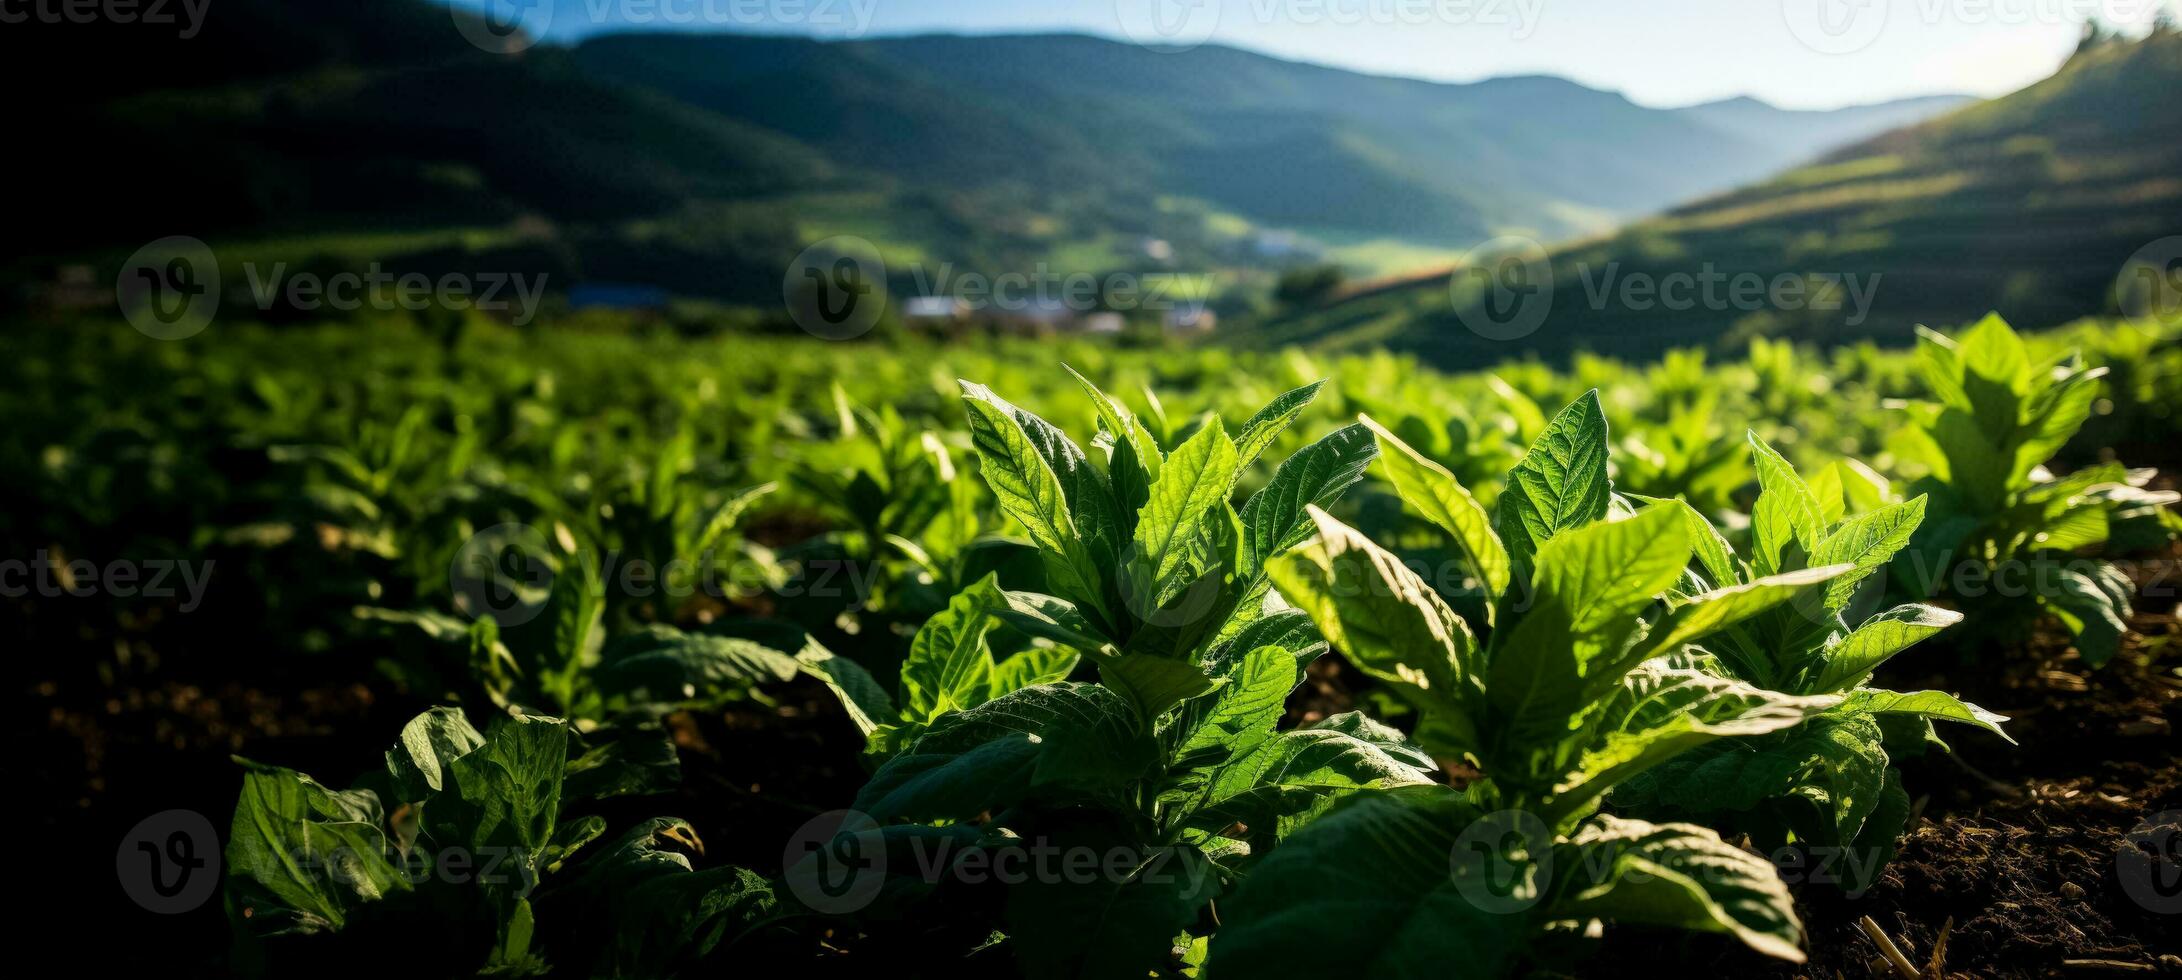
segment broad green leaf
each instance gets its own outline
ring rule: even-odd
[[[2031,369],[2027,351],[2020,338],[1998,314],[1989,314],[1957,339],[1957,350],[1964,370],[2013,391],[2021,392],[2029,382]]]
[[[1920,604],[1906,604],[1873,616],[1837,642],[1830,644],[1822,654],[1822,667],[1808,689],[1815,693],[1843,692],[1860,684],[1881,664],[1908,647],[1962,619],[1960,613]]]
[[[447,769],[454,760],[478,747],[485,740],[456,707],[441,706],[429,709],[404,725],[398,744],[385,754],[393,789],[403,802],[421,801],[444,789]]]
[[[1486,511],[1448,470],[1424,456],[1367,416],[1359,419],[1378,440],[1384,470],[1402,498],[1421,515],[1451,536],[1486,586],[1488,609],[1506,592],[1511,577],[1510,558]]]
[[[1208,754],[1226,755],[1244,753],[1273,734],[1288,696],[1298,683],[1294,657],[1286,650],[1276,646],[1262,646],[1247,653],[1236,663],[1215,698],[1206,699],[1202,711],[1187,709],[1176,723],[1177,742],[1169,757],[1185,761]]]
[[[1841,474],[1847,513],[1854,514],[1870,512],[1893,500],[1892,487],[1888,480],[1865,464],[1853,458],[1845,458],[1836,462]]]
[[[2119,653],[2121,635],[2126,629],[2133,583],[2112,566],[2100,563],[2087,570],[2057,562],[2039,562],[2033,564],[2032,581],[2051,581],[2055,587],[2039,590],[2039,603],[2057,616],[2075,637],[2075,644],[2087,664],[2093,667],[2101,666]]]
[[[1851,570],[1849,565],[1830,565],[1756,579],[1751,582],[1703,593],[1673,606],[1667,616],[1622,660],[1630,666],[1669,653],[1685,644],[1695,642],[1778,607],[1815,586],[1831,582]]]
[[[1890,505],[1848,519],[1821,540],[1810,556],[1812,566],[1846,563],[1854,567],[1828,584],[1825,607],[1829,612],[1845,608],[1858,584],[1889,561],[1907,544],[1924,517],[1927,498],[1921,495],[1905,503]]]
[[[795,657],[801,671],[820,680],[836,695],[859,733],[868,737],[883,722],[890,722],[898,718],[898,710],[885,690],[867,670],[853,661],[835,654],[815,642],[807,642]]]
[[[376,796],[367,790],[334,791],[295,771],[247,762],[225,852],[229,900],[239,928],[257,937],[339,931],[358,907],[410,888],[409,879],[389,860],[396,850],[387,838],[384,813]]]
[[[1053,426],[1000,398],[983,385],[961,382],[973,442],[982,462],[981,472],[1003,511],[1023,525],[1044,556],[1049,582],[1065,597],[1101,620],[1110,621],[1107,574],[1117,553],[1119,517],[1108,486],[1077,447]]]
[[[1218,683],[1193,661],[1142,653],[1124,653],[1117,656],[1099,657],[1097,661],[1103,684],[1130,701],[1140,717],[1149,720],[1157,717],[1175,705],[1213,690]]]
[[[1374,745],[1396,760],[1423,771],[1433,771],[1439,768],[1438,762],[1414,743],[1398,729],[1372,718],[1361,711],[1350,711],[1333,715],[1301,727],[1305,730],[1328,730],[1341,732]]]
[[[1531,609],[1492,636],[1485,692],[1492,711],[1495,758],[1502,767],[1515,766],[1509,776],[1547,778],[1556,774],[1533,769],[1541,754],[1554,755],[1589,702],[1586,689],[1606,686],[1631,666],[1620,654],[1641,621],[1636,615],[1676,583],[1693,552],[1681,515],[1670,508],[1653,507],[1620,521],[1602,522],[1558,535],[1538,551]]]
[[[1606,516],[1611,487],[1607,472],[1607,426],[1595,389],[1559,412],[1510,473],[1496,506],[1495,531],[1507,550],[1516,579],[1526,575],[1537,549],[1560,533],[1592,523]]]
[[[1690,504],[1680,498],[1655,498],[1632,494],[1632,498],[1651,507],[1668,507],[1680,513],[1688,530],[1697,562],[1711,579],[1710,585],[1716,589],[1743,582],[1748,576],[1720,531]]]
[[[1306,509],[1311,506],[1327,507],[1361,479],[1379,448],[1361,425],[1341,428],[1290,456],[1277,467],[1269,483],[1252,496],[1240,512],[1245,530],[1243,575],[1247,578],[1258,574],[1267,559],[1305,541],[1315,529]]]
[[[1836,461],[1821,468],[1806,481],[1819,508],[1820,527],[1829,527],[1842,520],[1845,513],[1845,495],[1840,463]]]
[[[1026,687],[1063,681],[1071,674],[1081,658],[1075,650],[1057,647],[1034,647],[1017,653],[999,662],[994,669],[992,688],[993,696],[998,696]]]
[[[1268,568],[1272,579],[1284,596],[1310,615],[1330,644],[1341,651],[1360,669],[1398,687],[1424,707],[1446,714],[1444,731],[1463,740],[1453,751],[1475,751],[1483,664],[1469,626],[1400,560],[1319,509],[1310,509],[1320,533],[1317,541],[1275,559]]]
[[[1287,392],[1275,398],[1241,425],[1235,438],[1239,466],[1246,468],[1294,421],[1311,402],[1325,383],[1322,379]]]
[[[1772,692],[1696,670],[1664,666],[1654,662],[1631,671],[1613,696],[1594,709],[1588,718],[1589,745],[1574,768],[1555,786],[1551,812],[1559,819],[1581,814],[1603,793],[1615,785],[1678,754],[1715,739],[1763,734],[1787,728],[1839,703],[1841,698],[1829,695],[1801,697]]]
[[[1973,725],[1998,735],[2012,744],[2015,740],[2000,727],[2008,718],[1938,691],[1897,692],[1866,688],[1849,692],[1844,702],[1844,709],[1879,714],[1901,714]]]
[[[1108,474],[1119,513],[1132,519],[1148,499],[1150,489],[1158,477],[1164,457],[1157,442],[1151,434],[1119,400],[1107,395],[1081,374],[1065,364],[1063,366],[1092,400],[1102,424],[1114,441]]]
[[[2023,430],[2019,432],[2011,475],[2026,474],[2052,457],[2070,440],[2090,417],[2101,386],[2099,382],[2107,373],[2106,367],[2072,372],[2068,377],[2037,393],[2031,400]]]
[[[1133,709],[1121,696],[1099,685],[1062,683],[1024,688],[943,718],[909,748],[884,764],[859,793],[854,806],[878,820],[963,820],[1014,802],[1033,790],[1048,788],[1065,796],[1107,793],[1140,775],[1151,759],[1150,746]]]
[[[1989,513],[1999,509],[2010,482],[2009,473],[2012,456],[2005,454],[1981,429],[1977,421],[1966,412],[1950,408],[1940,413],[1931,430],[1931,436],[1945,458],[1947,469],[1942,478],[1978,513]]]
[[[930,617],[916,633],[900,671],[902,719],[914,724],[928,724],[944,714],[982,704],[992,696],[994,685],[992,658],[985,637],[998,623],[996,613],[1007,604],[994,574],[987,575],[950,599],[946,608]]]
[[[1011,591],[1006,593],[1007,605],[998,615],[1016,629],[1031,636],[1043,638],[1069,648],[1088,653],[1118,655],[1111,642],[1102,635],[1074,605],[1060,598],[1034,593]]]
[[[1128,561],[1129,588],[1143,611],[1158,610],[1209,570],[1209,556],[1196,546],[1208,524],[1227,503],[1239,471],[1237,450],[1216,416],[1168,457],[1138,518]]]
[[[1722,841],[1712,830],[1689,824],[1653,824],[1601,815],[1570,840],[1562,864],[1570,873],[1558,884],[1550,913],[1575,920],[1597,919],[1729,934],[1760,953],[1793,962],[1803,962],[1802,929],[1786,887],[1769,861]],[[1596,879],[1585,873],[1591,869],[1605,869]]]
[[[1747,436],[1753,450],[1753,462],[1762,489],[1752,512],[1752,542],[1755,553],[1754,565],[1760,575],[1771,575],[1791,566],[1785,554],[1787,545],[1794,543],[1806,559],[1814,552],[1823,530],[1820,507],[1815,496],[1790,463],[1754,432]]]
[[[665,625],[653,624],[617,637],[605,648],[599,665],[592,673],[592,683],[603,693],[649,706],[707,702],[726,692],[744,690],[759,684],[784,682],[795,677],[803,667],[793,656],[750,639],[684,632]]]
[[[1256,865],[1234,896],[1221,902],[1223,928],[1213,943],[1205,973],[1210,977],[1356,976],[1402,980],[1460,980],[1504,977],[1516,968],[1535,928],[1526,894],[1496,895],[1490,885],[1505,872],[1497,856],[1458,846],[1464,830],[1481,815],[1458,794],[1440,787],[1414,788],[1358,795],[1304,827]]]
[[[1308,614],[1301,610],[1290,608],[1269,613],[1242,628],[1211,654],[1207,667],[1230,663],[1252,650],[1265,646],[1277,646],[1292,657],[1299,681],[1308,665],[1328,650],[1328,642]]]
[[[499,848],[530,864],[533,876],[555,834],[568,758],[569,738],[566,723],[556,718],[520,714],[496,718],[479,747],[454,761],[450,769],[458,802],[443,795],[424,809],[424,829],[439,841],[464,841],[479,853],[488,853],[487,848]]]
[[[1239,821],[1249,826],[1254,836],[1270,831],[1279,838],[1338,798],[1366,788],[1430,784],[1428,773],[1393,758],[1377,745],[1336,730],[1304,728],[1279,733],[1217,770],[1208,781],[1205,808],[1219,815],[1217,823]]]

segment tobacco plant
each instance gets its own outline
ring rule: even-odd
[[[1868,886],[1891,855],[1912,807],[1889,755],[1940,743],[1931,729],[1935,718],[1980,727],[2007,739],[1999,724],[2007,719],[1939,691],[1896,692],[1868,686],[1872,673],[1894,655],[1962,619],[1959,613],[1916,603],[1862,615],[1877,582],[1872,579],[1910,540],[1925,515],[1927,497],[1885,503],[1874,485],[1829,467],[1826,478],[1807,483],[1779,453],[1752,432],[1748,440],[1761,487],[1752,515],[1750,557],[1736,556],[1716,530],[1678,500],[1653,505],[1682,509],[1696,546],[1696,563],[1667,604],[1675,611],[1707,594],[1732,594],[1763,581],[1806,581],[1812,585],[1790,601],[1718,631],[1684,654],[1687,663],[1758,687],[1798,695],[1840,695],[1842,701],[1789,730],[1699,747],[1633,779],[1611,797],[1616,806],[1640,813],[1690,817],[1747,834],[1766,850],[1803,844],[1822,873],[1852,891]],[[1852,495],[1873,506],[1850,515]]]
[[[1339,430],[1292,455],[1239,511],[1230,502],[1235,480],[1315,395],[1316,385],[1285,394],[1231,433],[1215,416],[1169,452],[1121,402],[1082,382],[1102,421],[1091,455],[1049,424],[974,383],[962,385],[983,476],[1004,509],[1037,545],[1053,595],[1001,592],[988,578],[965,592],[919,638],[903,676],[901,722],[880,734],[901,745],[855,799],[854,808],[876,822],[862,846],[890,850],[953,825],[976,824],[971,841],[948,852],[947,869],[969,862],[997,867],[1042,849],[1129,856],[1126,872],[1073,881],[1035,875],[1006,888],[999,922],[1023,970],[1034,976],[1121,976],[1173,969],[1202,954],[1210,901],[1243,866],[1339,797],[1373,787],[1426,783],[1432,763],[1387,727],[1352,713],[1299,729],[1276,730],[1286,699],[1325,644],[1301,613],[1267,609],[1267,566],[1311,534],[1310,509],[1332,502],[1361,477],[1376,449],[1360,425]],[[1099,682],[1048,681],[1066,668],[1046,655],[1017,670],[1013,659],[995,664],[977,638],[1000,620],[1095,664]],[[816,881],[860,852],[852,841],[789,873]]]
[[[1773,867],[1700,826],[1621,819],[1598,812],[1604,795],[1631,778],[1716,739],[1779,732],[1839,703],[1840,697],[1782,695],[1661,658],[1779,605],[1815,584],[1810,576],[1768,577],[1738,588],[1699,594],[1649,625],[1645,617],[1677,586],[1697,546],[1681,510],[1655,504],[1637,511],[1614,495],[1607,474],[1607,427],[1594,392],[1560,413],[1511,472],[1492,516],[1447,472],[1378,429],[1388,475],[1405,500],[1456,539],[1491,603],[1482,623],[1466,622],[1411,570],[1359,533],[1316,509],[1317,540],[1271,563],[1274,582],[1358,668],[1378,678],[1421,712],[1416,740],[1427,752],[1477,770],[1465,787],[1422,786],[1360,796],[1309,825],[1260,863],[1222,912],[1224,925],[1208,964],[1211,977],[1299,975],[1338,970],[1380,976],[1499,976],[1551,955],[1538,940],[1601,920],[1727,933],[1763,953],[1799,961],[1800,925]]]
[[[1919,327],[1918,364],[1934,402],[1913,403],[1899,453],[1928,471],[1909,488],[1930,498],[1928,517],[1897,563],[1897,572],[1918,596],[1948,594],[1962,603],[1988,635],[2022,627],[2027,609],[2051,613],[2068,629],[2087,664],[2100,666],[2118,653],[2135,586],[2112,562],[2077,557],[2095,549],[2105,556],[2166,545],[2182,525],[2169,506],[2182,496],[2144,490],[2153,472],[2101,461],[2058,478],[2045,467],[2092,415],[2106,369],[2088,367],[2074,349],[2051,361],[2035,362],[2016,333],[1995,314],[1971,328],[1959,342]]]

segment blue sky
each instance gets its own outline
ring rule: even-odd
[[[1936,93],[2003,94],[2050,74],[2074,45],[2085,11],[2124,25],[2141,26],[2163,0],[450,0],[472,8],[497,3],[507,17],[529,4],[528,16],[545,19],[544,37],[564,42],[607,31],[665,29],[795,33],[829,38],[936,32],[1074,31],[1160,43],[1172,49],[1212,42],[1357,70],[1452,81],[1516,74],[1553,74],[1624,94],[1642,104],[1667,107],[1748,94],[1788,107],[1817,108]]]

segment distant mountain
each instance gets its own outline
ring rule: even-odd
[[[1758,105],[1657,110],[1558,78],[1518,77],[1455,85],[1367,75],[1209,46],[1176,55],[1085,36],[929,36],[828,43],[781,36],[630,34],[497,56],[471,47],[454,28],[462,14],[418,0],[322,0],[301,10],[272,0],[230,0],[187,42],[130,24],[33,24],[0,33],[0,81],[52,95],[18,109],[17,129],[37,136],[37,151],[0,162],[21,185],[77,207],[29,210],[0,232],[15,256],[116,258],[149,239],[179,234],[292,259],[427,256],[428,264],[545,263],[560,281],[633,280],[738,302],[767,303],[800,245],[834,234],[858,234],[893,254],[993,273],[1049,262],[1066,271],[1098,273],[1147,266],[1201,270],[1260,269],[1295,260],[1259,240],[1269,230],[1453,250],[1511,230],[1549,240],[1584,234],[1775,171],[1830,140],[1865,136],[1925,109],[1889,106],[1817,118]]]
[[[1727,134],[1769,148],[1776,160],[1770,171],[1808,161],[1826,151],[1839,148],[1873,135],[1920,122],[1977,100],[1969,96],[1936,95],[1825,110],[1783,110],[1753,97],[1738,97],[1672,110],[1677,114]]]
[[[1824,114],[1788,112],[1756,104],[1744,112],[1657,111],[1559,78],[1525,77],[1452,85],[1359,74],[1209,45],[1178,55],[1085,36],[929,36],[849,42],[676,34],[610,36],[581,44],[576,57],[607,78],[652,88],[711,111],[787,133],[848,164],[908,179],[973,189],[1011,180],[1046,189],[1091,186],[1135,194],[1186,193],[1263,223],[1468,243],[1510,229],[1550,238],[1585,233],[1774,171],[1832,145],[1867,136],[1946,105],[1930,101]]]
[[[1543,263],[1494,265],[1522,295],[1470,293],[1442,275],[1397,284],[1270,320],[1249,331],[1250,341],[1394,346],[1446,363],[1532,351],[1652,353],[1674,345],[1736,344],[1749,335],[1774,334],[1812,341],[1905,340],[1915,323],[1948,324],[1996,309],[2018,326],[2043,326],[2116,308],[2111,293],[2133,253],[2182,229],[2182,113],[2173,112],[2172,94],[2182,90],[2182,34],[2087,48],[2048,79],[2001,99],[1975,104],[1832,152],[1809,164],[1744,188],[1690,203],[1602,238],[1559,248]],[[1532,331],[1510,340],[1487,339],[1499,328],[1472,329],[1488,297],[1504,312],[1526,297],[1545,317]],[[1802,285],[1787,301],[1733,296],[1729,283],[1738,276],[1767,290],[1786,279]],[[1745,112],[1747,105],[1698,107],[1715,118]],[[1674,302],[1651,290],[1671,281],[1684,290]],[[1710,300],[1701,293],[1701,276],[1717,282]]]

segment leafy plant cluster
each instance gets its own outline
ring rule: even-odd
[[[244,581],[197,616],[153,616],[115,600],[33,608],[33,628],[62,636],[104,616],[125,639],[109,677],[146,669],[136,650],[226,649],[232,634],[276,637],[278,656],[348,674],[370,662],[386,687],[427,704],[375,770],[340,789],[289,769],[246,762],[226,860],[237,968],[290,973],[316,957],[397,957],[398,938],[431,929],[468,971],[658,976],[720,968],[737,956],[956,955],[1036,976],[1378,974],[1502,973],[1561,964],[1603,926],[1697,929],[1793,960],[1803,941],[1788,891],[1759,851],[1846,855],[1835,881],[1855,890],[1878,874],[1910,814],[1897,758],[1946,748],[1936,721],[2004,739],[2004,719],[1948,693],[1879,687],[1885,663],[1919,643],[1992,658],[2006,647],[1962,635],[2036,611],[2066,626],[2087,664],[2122,655],[2130,595],[2118,558],[2170,548],[2179,523],[2149,474],[2081,448],[2169,435],[2165,339],[2130,325],[2025,340],[1994,319],[1902,355],[1863,347],[1824,356],[1769,342],[1723,364],[1689,351],[1643,368],[1591,357],[1449,379],[1395,357],[1066,351],[1086,374],[1025,368],[1031,349],[849,352],[759,340],[733,358],[661,338],[465,335],[456,347],[305,332],[96,356],[57,338],[5,370],[56,399],[8,418],[48,444],[21,456],[6,540],[104,555],[213,554]],[[857,814],[778,866],[723,862],[673,810],[685,759],[667,732],[679,719],[766,704],[800,684],[838,698],[868,770],[854,797],[794,802]],[[1369,679],[1368,709],[1323,716],[1292,709],[1314,662],[1332,650]],[[1005,882],[971,873],[1056,850],[1125,855],[1117,873]],[[2037,568],[2052,587],[2014,598],[1964,590],[1961,569]],[[838,595],[810,585],[842,568],[860,585]],[[648,590],[628,588],[631,565],[664,572]],[[872,890],[835,902],[825,886],[844,880]],[[886,873],[868,884],[854,872],[878,854]],[[126,392],[94,405],[69,391]]]

